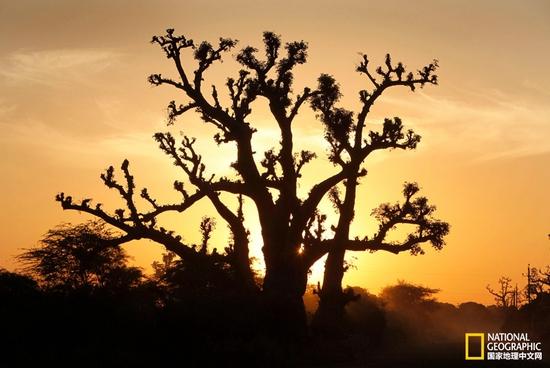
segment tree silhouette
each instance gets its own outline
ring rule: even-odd
[[[531,292],[537,296],[543,293],[547,293],[550,286],[550,266],[546,266],[546,269],[538,268],[534,268],[536,267],[531,268],[531,276],[530,274],[531,280],[532,288]]]
[[[194,246],[203,257],[197,257],[192,263],[181,259],[176,259],[176,255],[171,252],[163,254],[161,262],[155,261],[152,265],[154,272],[153,279],[159,287],[163,288],[167,297],[175,299],[190,298],[200,298],[214,294],[229,295],[238,295],[242,288],[240,284],[241,280],[237,276],[234,269],[228,261],[226,255],[218,253],[216,248],[210,253],[207,252],[210,238],[216,222],[210,217],[204,216],[199,226],[202,237],[200,244]]]
[[[388,309],[405,309],[415,305],[420,305],[434,302],[435,300],[434,295],[439,292],[439,290],[409,283],[401,280],[395,285],[386,287],[381,291],[380,296],[385,302]]]
[[[218,177],[207,174],[202,157],[196,150],[196,139],[184,136],[180,143],[169,133],[156,133],[154,137],[160,147],[185,174],[195,190],[191,195],[182,182],[176,181],[173,188],[182,194],[181,203],[161,205],[143,188],[141,195],[153,208],[145,212],[139,211],[135,199],[135,184],[126,159],[121,167],[126,183],[122,184],[115,180],[113,166],[101,177],[107,187],[117,190],[126,202],[126,209],[118,209],[112,214],[104,211],[100,205],[91,206],[88,199],[78,203],[62,192],[56,197],[64,208],[91,213],[123,231],[124,235],[115,241],[121,242],[144,238],[159,242],[189,264],[200,264],[207,250],[183,243],[181,237],[159,226],[156,219],[160,214],[171,211],[183,212],[203,198],[207,198],[230,227],[232,239],[224,255],[243,285],[254,285],[254,277],[250,268],[248,234],[243,224],[242,197],[250,198],[255,205],[261,229],[266,270],[261,290],[268,328],[285,334],[303,335],[306,327],[306,318],[302,297],[306,288],[308,271],[315,262],[329,252],[334,267],[327,263],[327,273],[335,277],[325,277],[325,284],[341,282],[341,255],[347,250],[362,251],[421,252],[420,244],[429,241],[438,249],[443,245],[443,237],[448,233],[448,224],[432,218],[433,209],[424,198],[413,199],[419,187],[411,183],[404,186],[405,202],[401,205],[383,205],[374,213],[380,222],[379,232],[372,238],[349,238],[349,225],[352,219],[358,180],[367,174],[362,164],[370,154],[378,150],[415,148],[421,138],[411,130],[405,130],[399,118],[385,120],[381,131],[365,132],[366,118],[374,103],[387,88],[402,85],[411,89],[437,83],[436,60],[416,73],[406,72],[403,63],[393,64],[388,54],[384,66],[376,68],[376,77],[368,68],[369,61],[365,55],[357,69],[374,88],[359,90],[361,109],[357,114],[337,106],[341,93],[338,83],[329,74],[321,74],[315,88],[304,87],[299,94],[293,92],[294,69],[307,61],[307,44],[303,41],[288,42],[283,46],[279,35],[265,31],[263,38],[265,56],[260,58],[258,49],[248,45],[236,54],[236,60],[242,67],[236,77],[227,79],[225,97],[217,86],[205,87],[203,82],[207,71],[238,45],[236,40],[223,38],[215,45],[205,41],[198,43],[169,29],[165,35],[152,37],[152,43],[158,45],[173,63],[177,73],[175,78],[153,73],[148,81],[155,86],[167,85],[172,87],[187,99],[182,105],[172,101],[168,104],[168,123],[172,124],[183,114],[194,110],[206,123],[218,130],[213,139],[218,144],[231,144],[236,147],[236,159],[231,165],[235,173],[230,177]],[[330,147],[327,157],[337,170],[316,183],[303,199],[297,194],[303,167],[317,157],[315,152],[303,150],[297,151],[294,144],[293,125],[295,118],[308,102],[325,128],[324,136]],[[251,138],[257,130],[251,117],[254,101],[264,98],[280,134],[279,146],[264,152],[262,160],[256,160]],[[327,217],[316,210],[322,199],[330,194],[338,208],[340,217],[333,236],[328,236],[323,224]],[[396,224],[417,224],[418,230],[401,243],[387,242],[386,235]],[[231,209],[229,202],[222,201],[221,193],[238,196],[239,208]],[[342,183],[346,188],[344,200],[340,200],[335,188]]]
[[[24,265],[24,271],[38,280],[44,288],[68,291],[80,289],[89,291],[96,288],[111,289],[125,289],[138,284],[143,276],[140,269],[126,266],[128,256],[123,249],[117,246],[120,239],[100,221],[92,221],[76,225],[64,224],[48,231],[40,241],[38,247],[28,249],[17,257]]]
[[[490,294],[494,296],[495,300],[497,306],[503,307],[507,307],[512,306],[513,302],[513,298],[512,298],[514,291],[511,284],[511,278],[507,277],[501,277],[498,281],[498,289],[494,289],[487,285],[486,288]]]
[[[372,252],[381,250],[397,254],[408,250],[412,255],[424,254],[421,244],[429,241],[435,249],[441,249],[444,244],[443,237],[449,232],[449,224],[432,218],[436,207],[428,204],[428,200],[424,197],[414,197],[420,190],[416,183],[405,183],[403,190],[404,203],[383,204],[372,211],[372,215],[379,221],[379,227],[377,233],[371,238],[366,237],[362,239],[349,239],[349,229],[354,213],[354,204],[349,198],[354,198],[358,181],[345,182],[346,191],[345,200],[340,200],[338,190],[331,191],[331,198],[340,216],[339,220],[325,266],[323,286],[319,293],[320,302],[314,321],[317,329],[327,329],[331,331],[342,322],[344,315],[344,308],[347,303],[358,298],[352,291],[342,289],[343,275],[348,268],[344,259],[346,250],[368,250]],[[394,242],[386,241],[387,235],[397,226],[403,224],[414,225],[417,229],[409,234],[404,242]]]
[[[28,298],[34,296],[37,292],[38,286],[35,280],[27,276],[7,271],[7,270],[0,268],[0,296],[2,300],[17,299],[22,298]]]

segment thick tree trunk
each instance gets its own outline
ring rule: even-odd
[[[356,195],[357,184],[357,177],[351,177],[346,180],[345,185],[346,189],[344,201],[339,209],[340,215],[334,239],[336,247],[329,252],[327,258],[325,265],[324,277],[322,289],[319,294],[319,305],[313,320],[313,329],[319,333],[338,333],[344,328],[345,306],[349,301],[353,300],[353,295],[344,293],[342,289],[342,281],[345,270],[345,249],[338,246],[349,238],[349,229],[354,216],[354,207]],[[357,172],[359,168],[358,166],[354,168],[353,172]]]
[[[251,268],[249,254],[248,241],[248,237],[246,233],[242,234],[234,234],[234,251],[232,255],[231,263],[236,275],[237,280],[243,287],[244,291],[257,291],[258,289],[254,278],[254,274]]]
[[[292,258],[276,257],[266,260],[266,272],[263,285],[263,305],[264,319],[268,333],[275,337],[282,338],[288,341],[294,341],[303,339],[307,334],[307,321],[303,297],[306,289],[307,281],[307,271],[296,255]]]
[[[312,322],[312,329],[315,333],[326,334],[332,334],[337,333],[344,327],[345,317],[345,306],[349,301],[342,288],[342,281],[344,273],[344,263],[345,249],[329,251],[326,262],[322,289],[319,292],[319,304]]]

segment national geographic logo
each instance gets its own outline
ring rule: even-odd
[[[465,333],[465,360],[484,360],[485,337],[485,333]]]
[[[531,341],[527,333],[465,333],[465,360],[536,360],[542,360],[543,356],[541,342]]]

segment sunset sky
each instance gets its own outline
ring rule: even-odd
[[[62,210],[54,197],[60,190],[77,198],[93,198],[112,210],[122,204],[116,195],[103,186],[98,176],[110,165],[117,167],[127,157],[139,188],[147,186],[152,194],[166,202],[178,199],[171,182],[184,177],[159,150],[152,138],[154,132],[169,130],[196,137],[210,173],[229,173],[228,164],[235,158],[232,146],[217,147],[212,140],[213,131],[191,112],[171,128],[166,127],[166,104],[171,100],[186,101],[169,87],[152,88],[145,80],[150,73],[174,74],[175,70],[159,49],[148,42],[169,27],[196,40],[215,41],[221,36],[239,39],[239,48],[249,44],[260,47],[262,31],[270,30],[282,35],[283,41],[304,40],[309,43],[309,63],[296,69],[295,91],[314,84],[319,73],[333,74],[343,89],[342,106],[358,110],[357,92],[369,83],[354,70],[363,52],[379,64],[389,52],[413,71],[438,58],[440,86],[429,86],[414,93],[404,89],[390,91],[379,100],[370,115],[369,128],[378,129],[384,117],[400,116],[405,124],[423,137],[417,151],[380,153],[370,158],[366,165],[370,173],[361,181],[352,233],[359,236],[372,235],[377,227],[369,212],[380,203],[398,201],[403,181],[417,181],[430,201],[438,206],[437,216],[452,224],[445,248],[439,252],[427,247],[424,256],[350,253],[348,257],[355,266],[345,275],[344,284],[361,286],[374,292],[401,279],[440,289],[439,300],[457,303],[470,300],[493,303],[485,287],[505,274],[523,288],[528,264],[538,267],[550,265],[550,86],[550,1],[419,1],[395,0],[390,3],[369,1],[180,1],[0,1],[0,189],[3,195],[0,216],[0,268],[18,269],[13,256],[34,245],[47,230],[63,222],[83,222],[91,217]],[[306,170],[300,189],[303,193],[333,170],[323,154],[326,148],[321,124],[307,108],[295,124],[296,146],[318,151],[321,158]],[[181,232],[187,242],[199,241],[198,225],[202,216],[213,211],[206,201],[185,214],[164,219],[167,226]],[[277,128],[262,101],[250,119],[259,130],[253,141],[259,155],[278,141]],[[160,255],[163,247],[147,242],[140,242],[126,246],[137,264],[147,269]],[[228,60],[208,73],[208,82],[223,86],[226,77],[239,70],[229,54]],[[261,241],[251,202],[246,205],[254,256],[261,259]],[[222,250],[227,237],[226,225],[220,219],[213,242]],[[323,264],[316,264],[310,281],[320,280]],[[327,202],[321,207],[333,221],[336,217]]]

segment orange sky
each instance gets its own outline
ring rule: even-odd
[[[391,5],[368,1],[306,1],[300,2],[234,1],[225,3],[210,1],[100,1],[80,2],[66,1],[20,1],[0,6],[0,137],[2,209],[0,213],[0,267],[16,268],[13,258],[22,248],[32,246],[46,231],[61,222],[78,222],[89,218],[74,212],[63,212],[53,198],[60,191],[114,205],[117,198],[100,184],[99,175],[109,164],[117,166],[128,157],[139,187],[146,186],[163,201],[172,199],[171,181],[182,176],[157,149],[151,134],[165,129],[165,104],[179,96],[168,88],[151,88],[145,78],[154,72],[170,73],[174,71],[159,50],[147,42],[169,26],[198,40],[215,40],[220,36],[238,38],[241,44],[260,45],[262,30],[273,30],[286,40],[305,39],[310,47],[308,64],[297,69],[296,90],[313,83],[321,72],[333,74],[343,87],[345,106],[357,107],[356,94],[367,82],[353,70],[362,51],[380,63],[387,51],[413,69],[435,58],[440,59],[440,85],[413,94],[405,90],[390,91],[376,104],[369,121],[373,129],[386,117],[398,116],[424,138],[415,152],[390,152],[376,155],[366,164],[369,171],[359,191],[353,235],[371,235],[377,226],[368,214],[381,202],[398,200],[403,181],[417,181],[438,209],[438,216],[453,225],[445,248],[438,253],[428,248],[426,256],[354,253],[356,268],[347,272],[344,283],[363,286],[375,292],[399,278],[441,289],[440,300],[454,302],[469,300],[492,302],[484,286],[507,274],[522,287],[527,264],[541,267],[550,263],[550,192],[550,72],[550,4],[546,1],[391,1]],[[212,131],[199,123],[198,118],[189,115],[172,129],[197,137],[211,172],[224,173],[228,163],[218,157],[233,157],[231,146],[216,148],[211,141]],[[205,202],[183,216],[166,218],[165,222],[182,231],[188,242],[198,241],[198,222],[212,208]],[[298,144],[323,152],[322,128],[309,112],[297,120]],[[259,152],[276,142],[276,127],[260,102],[253,117],[259,132],[253,140]],[[145,267],[158,258],[161,248],[145,241],[128,247],[136,262]],[[321,159],[307,170],[301,187],[304,192],[331,167]],[[209,74],[210,81],[222,85],[228,71],[235,71],[236,65],[228,61]],[[248,219],[257,258],[260,242],[254,219]],[[228,233],[220,220],[214,241],[221,245]],[[317,264],[311,280],[315,281],[321,276],[322,264]],[[249,218],[254,213],[249,202]]]

